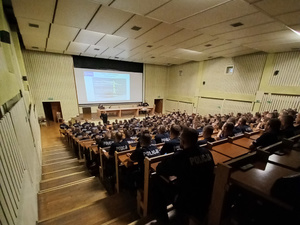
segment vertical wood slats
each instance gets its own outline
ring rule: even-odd
[[[274,64],[273,70],[271,72],[272,74],[269,81],[269,85],[272,86],[300,86],[300,52],[287,52],[283,53],[278,53],[275,55]],[[276,70],[280,70],[279,71],[278,75],[273,75]]]
[[[23,164],[18,143],[11,120],[10,115],[6,113],[0,122],[0,158],[1,164],[0,168],[1,200],[1,211],[4,215],[1,220],[1,223],[6,224],[16,224],[21,194],[22,183],[24,174],[24,164]]]
[[[193,104],[191,103],[176,101],[170,100],[166,100],[165,110],[168,112],[178,111],[179,110],[181,112],[187,111],[185,112],[189,114],[193,113]]]
[[[274,95],[264,94],[264,96],[263,96],[259,112],[278,110],[279,111],[290,108],[300,110],[300,96],[280,95]]]

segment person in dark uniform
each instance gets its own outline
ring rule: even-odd
[[[133,171],[128,178],[129,183],[133,184],[134,188],[140,188],[143,186],[144,178],[144,161],[145,157],[151,158],[152,157],[158,156],[161,154],[160,153],[156,146],[152,145],[151,144],[151,136],[148,132],[144,132],[140,137],[140,147],[135,150],[131,155],[129,159],[124,163],[133,164],[133,162],[137,162],[138,166],[137,170]]]
[[[247,122],[246,118],[242,117],[238,120],[237,126],[235,126],[235,130],[236,129],[240,130],[241,133],[250,132],[252,132],[252,129],[245,123]]]
[[[278,119],[273,118],[268,121],[266,126],[265,133],[261,135],[258,139],[254,140],[251,146],[250,147],[251,150],[255,150],[258,146],[265,147],[274,144],[277,142],[279,142],[279,138],[280,132],[281,123],[279,119]]]
[[[162,155],[167,153],[176,152],[180,150],[181,150],[180,145],[180,141],[179,137],[181,129],[182,128],[178,125],[172,125],[170,131],[170,141],[165,142],[165,143],[162,148],[160,152]]]
[[[101,118],[103,120],[103,124],[107,124],[108,120],[108,116],[106,111],[103,111],[100,116],[100,120]]]
[[[295,136],[295,130],[296,130],[293,124],[294,123],[294,119],[293,116],[289,115],[286,115],[281,117],[281,125],[282,123],[281,136],[283,138],[289,138]]]
[[[164,223],[168,221],[167,208],[168,202],[171,198],[171,201],[179,213],[205,216],[207,212],[210,202],[214,178],[214,161],[212,155],[209,150],[205,148],[201,148],[197,145],[198,133],[195,129],[189,128],[184,128],[180,138],[182,150],[177,152],[172,156],[159,164],[156,170],[157,174],[165,177],[176,176],[177,178],[172,190],[172,197],[170,195],[169,188],[165,186],[167,183],[158,177],[158,181],[155,187],[156,191],[154,207],[158,220]],[[159,180],[165,183],[165,185],[160,185]]]
[[[166,131],[166,130],[165,126],[161,125],[161,127],[160,125],[158,131],[159,133],[155,136],[155,140],[157,144],[161,143],[165,142],[164,143],[170,140],[170,136],[169,135]]]
[[[115,142],[111,144],[109,152],[110,157],[114,157],[114,153],[115,151],[119,152],[129,150],[129,146],[128,142],[124,139],[122,139],[122,134],[121,132],[117,132],[115,135]]]
[[[198,141],[198,144],[199,146],[207,143],[208,142],[213,142],[216,140],[210,136],[214,133],[213,132],[214,128],[210,125],[208,125],[204,127],[203,130],[203,138],[205,139]]]

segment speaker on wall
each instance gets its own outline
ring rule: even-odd
[[[10,39],[10,35],[9,32],[4,30],[0,30],[0,40],[1,42],[10,44],[11,43]]]

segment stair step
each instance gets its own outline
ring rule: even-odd
[[[43,190],[59,186],[67,184],[73,182],[79,181],[82,179],[84,179],[90,177],[90,174],[86,171],[81,171],[75,173],[69,174],[62,176],[46,180],[41,181],[40,184],[40,190]]]
[[[64,169],[58,170],[53,172],[45,173],[42,174],[42,180],[45,180],[54,178],[66,175],[72,173],[83,171],[85,170],[85,167],[81,165],[78,165],[76,166]]]
[[[60,215],[54,218],[49,219],[38,222],[38,225],[50,225],[54,224],[75,225],[89,224],[95,225],[99,225],[104,223],[108,225],[109,224],[127,224],[129,223],[124,221],[129,220],[127,213],[134,211],[136,199],[132,197],[122,194],[117,194],[112,196],[99,200],[89,205],[82,206],[77,208],[74,206],[72,210],[66,213]],[[115,223],[118,221],[113,219],[116,218],[119,217],[119,221],[125,220],[121,223]]]
[[[47,151],[43,150],[43,155],[47,155],[52,154],[63,152],[71,152],[71,149],[69,148],[60,148],[58,149],[54,149],[50,151],[50,150]]]
[[[63,161],[71,159],[74,159],[75,157],[71,155],[69,156],[67,156],[53,159],[47,160],[43,160],[43,164],[49,164]]]
[[[59,145],[43,148],[42,150],[45,152],[53,151],[58,150],[65,149],[69,148],[69,146],[62,144],[63,145]]]
[[[73,153],[73,152],[64,151],[64,152],[55,153],[51,154],[43,155],[43,160],[48,160],[57,159],[59,158],[71,156],[76,156]]]
[[[107,197],[107,193],[104,188],[100,183],[99,178],[93,177],[84,179],[79,182],[74,182],[54,188],[49,189],[42,191],[41,190],[38,194],[39,216],[39,220],[43,220],[52,218],[69,212],[84,205],[88,205],[96,201]],[[85,220],[86,215],[81,218]],[[58,224],[66,224],[64,223],[55,223]]]
[[[48,164],[42,165],[42,173],[47,173],[52,172],[63,169],[80,165],[77,158],[73,159],[67,160],[60,162],[59,162]]]

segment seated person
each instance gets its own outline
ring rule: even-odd
[[[231,122],[226,122],[223,126],[221,131],[219,131],[219,132],[216,139],[219,140],[224,139],[229,137],[233,137],[234,135],[233,128],[234,130],[234,124]]]
[[[62,122],[60,125],[60,129],[68,129],[69,127],[65,122],[63,119]]]
[[[279,119],[271,118],[268,122],[265,129],[265,133],[261,135],[258,139],[254,140],[251,146],[250,147],[251,150],[255,150],[258,146],[265,147],[274,144],[279,141],[278,135],[279,137],[280,133],[280,128],[281,124]]]
[[[246,125],[246,119],[243,117],[241,117],[238,121],[237,126],[236,124],[235,128],[240,130],[242,134],[243,133],[248,132],[252,132],[252,128],[251,130],[250,126]]]
[[[198,144],[199,146],[207,143],[208,142],[214,142],[215,140],[215,139],[211,137],[213,133],[214,129],[213,126],[209,125],[208,125],[204,127],[203,130],[203,138],[205,139],[198,141],[197,145]]]
[[[174,207],[180,212],[204,216],[206,215],[210,202],[214,178],[214,160],[209,150],[205,148],[200,148],[197,143],[198,137],[198,133],[195,129],[189,128],[184,128],[180,138],[183,150],[175,153],[175,154],[159,164],[156,170],[157,174],[167,177],[173,176],[177,177],[175,185],[173,185],[172,196],[170,196],[170,189],[165,186],[166,182],[163,183],[158,179],[154,187],[156,189],[154,206],[158,220],[163,223],[168,222],[167,207],[169,199],[166,199],[166,196],[171,197]]]
[[[295,133],[296,135],[300,134],[300,113],[298,113],[296,117],[294,126],[295,128]]]
[[[104,135],[104,138],[100,140],[99,145],[98,143],[98,147],[104,148],[105,147],[110,147],[114,142],[111,138],[111,134],[110,132],[106,132]]]
[[[114,157],[114,153],[115,151],[119,152],[129,150],[129,146],[128,142],[124,139],[122,139],[122,134],[121,132],[117,132],[115,135],[115,142],[111,144],[109,152],[110,157]]]
[[[132,138],[132,132],[129,130],[125,130],[124,133],[125,135],[125,139],[123,140],[126,140],[128,144],[132,144],[137,142]]]
[[[138,162],[138,168],[136,172],[135,170],[130,179],[132,179],[135,187],[138,188],[143,186],[144,178],[144,161],[145,157],[149,157],[149,158],[157,156],[161,155],[160,154],[160,153],[156,146],[151,145],[151,136],[149,133],[145,132],[140,136],[140,144],[141,146],[134,151],[133,152],[127,162],[128,163]]]
[[[160,125],[158,129],[158,133],[155,137],[155,140],[157,144],[165,142],[170,140],[169,134],[166,131],[166,130],[165,126],[161,125],[161,127]]]
[[[170,131],[170,141],[165,142],[165,143],[162,148],[160,152],[162,155],[168,153],[175,152],[179,150],[181,150],[180,145],[180,141],[179,136],[181,131],[181,127],[178,125],[172,125]]]
[[[295,128],[293,124],[294,121],[293,116],[289,115],[284,115],[286,116],[282,116],[281,119],[282,128],[281,131],[281,138],[289,138],[295,136]]]

